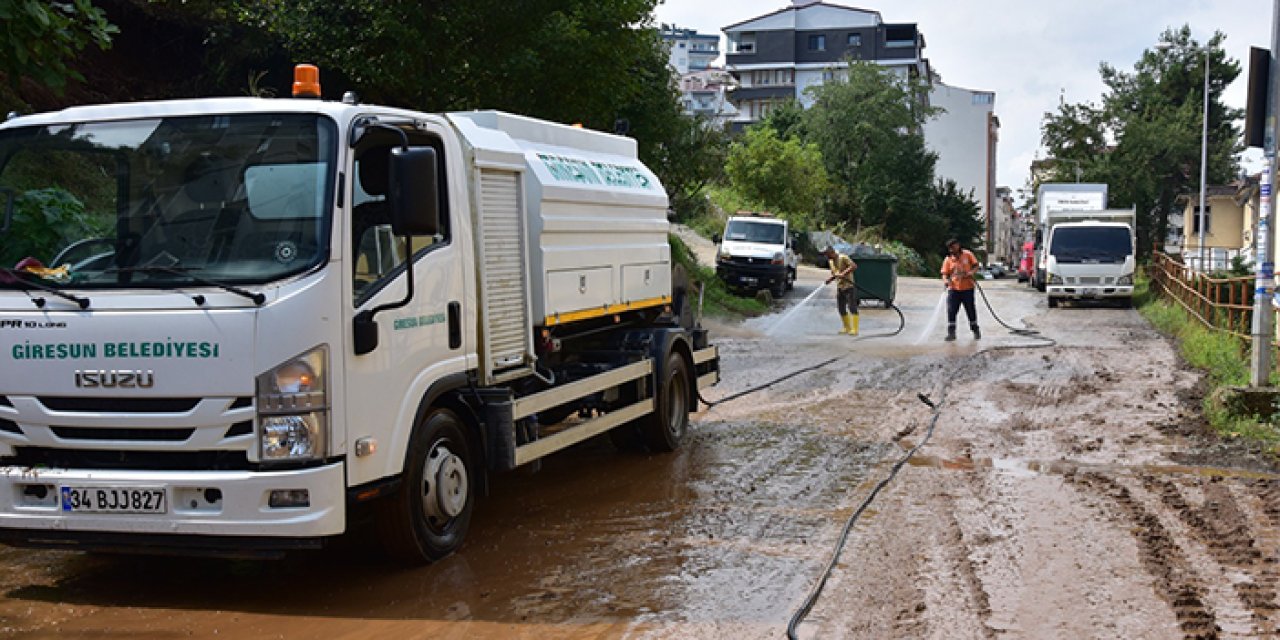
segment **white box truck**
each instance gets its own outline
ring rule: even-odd
[[[287,549],[316,547],[347,530],[352,509],[371,510],[381,542],[393,556],[421,563],[443,557],[460,547],[489,473],[511,470],[606,431],[625,444],[666,452],[679,446],[700,389],[718,381],[718,356],[705,331],[690,324],[684,287],[672,277],[665,192],[655,175],[637,159],[635,140],[498,112],[435,114],[361,104],[350,94],[340,102],[311,99],[203,99],[82,107],[9,119],[0,128],[1,255],[22,257],[0,269],[0,538],[13,545],[153,552],[277,555]]]
[[[1044,241],[1046,249],[1046,289],[1048,306],[1053,309],[1063,300],[1093,300],[1112,301],[1127,307],[1132,301],[1136,263],[1136,217],[1134,209],[1091,211],[1057,211],[1048,213],[1047,231]]]
[[[1030,285],[1043,293],[1046,285],[1045,268],[1047,261],[1047,245],[1045,241],[1049,225],[1049,218],[1052,213],[1067,211],[1095,211],[1107,209],[1108,203],[1108,188],[1106,184],[1098,183],[1047,183],[1039,186],[1037,193],[1037,224],[1034,268],[1031,273]]]

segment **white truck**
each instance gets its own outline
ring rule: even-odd
[[[1129,306],[1132,300],[1136,265],[1136,213],[1133,208],[1094,211],[1058,211],[1049,213],[1044,243],[1046,247],[1046,290],[1048,307],[1055,308],[1062,300],[1091,300],[1112,301],[1122,306]]]
[[[317,547],[347,530],[352,511],[371,511],[380,541],[393,556],[417,563],[439,559],[460,547],[489,474],[513,469],[605,432],[624,445],[670,452],[682,442],[700,389],[719,381],[717,350],[691,321],[683,283],[673,282],[665,193],[656,176],[637,159],[635,140],[498,112],[434,114],[361,104],[350,94],[342,100],[230,98],[90,106],[11,119],[0,125],[1,255],[24,257],[0,274],[0,540],[13,545],[152,552],[278,555],[288,549]]]
[[[775,298],[780,298],[793,287],[797,276],[798,256],[795,250],[795,239],[786,220],[760,215],[736,215],[727,220],[723,237],[713,235],[713,241],[719,244],[716,257],[717,276],[733,289],[753,292],[767,288]]]
[[[1100,183],[1046,183],[1040,185],[1037,191],[1037,228],[1035,237],[1036,243],[1034,256],[1035,262],[1031,275],[1030,285],[1040,291],[1045,293],[1046,279],[1045,270],[1047,262],[1047,245],[1045,241],[1049,226],[1051,214],[1067,211],[1095,211],[1107,209],[1108,203],[1108,185]]]

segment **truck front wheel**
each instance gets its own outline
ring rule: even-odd
[[[689,390],[689,375],[686,363],[680,354],[673,352],[668,355],[662,379],[658,388],[654,412],[645,417],[641,423],[640,430],[649,448],[654,451],[668,452],[673,451],[678,447],[687,430],[690,405]]]
[[[462,422],[453,412],[446,409],[433,409],[415,430],[410,443],[402,484],[397,493],[379,501],[375,514],[378,537],[388,554],[399,560],[416,564],[425,564],[445,557],[460,547],[468,529],[474,508],[476,489],[471,473],[474,468]]]

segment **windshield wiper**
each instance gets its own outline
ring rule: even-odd
[[[10,276],[14,281],[45,292],[57,297],[76,303],[80,309],[87,309],[90,304],[89,298],[74,295],[34,280],[29,279],[28,276],[39,277],[24,271],[0,267],[0,272]],[[44,308],[46,301],[41,297],[32,297],[32,302],[38,308]]]
[[[265,302],[267,296],[260,292],[252,292],[229,284],[203,278],[190,273],[198,268],[194,267],[166,266],[150,265],[146,266],[119,267],[106,270],[106,273],[146,273],[151,274],[160,273],[185,277],[196,283],[219,288],[229,292],[249,299],[259,306]],[[203,296],[196,296],[195,300],[198,305],[203,305],[204,301]]]

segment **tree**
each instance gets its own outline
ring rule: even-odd
[[[830,185],[820,152],[815,144],[802,142],[797,138],[782,139],[771,127],[755,126],[747,130],[743,138],[730,147],[725,172],[735,190],[744,197],[774,211],[784,214],[791,220],[802,224],[814,222],[816,214]]]
[[[936,243],[936,251],[941,251],[944,243],[949,239],[959,239],[963,246],[976,250],[983,248],[986,229],[981,217],[981,208],[971,188],[967,193],[961,190],[953,179],[937,180],[931,188],[931,213],[940,219]]]
[[[651,158],[652,166],[665,187],[678,219],[685,220],[704,214],[707,206],[704,188],[723,177],[728,147],[728,139],[724,129],[713,126],[702,118],[682,116],[677,119],[678,133],[658,143]]]
[[[1121,71],[1104,62],[1099,70],[1106,87],[1101,106],[1062,104],[1056,113],[1047,113],[1042,125],[1042,141],[1053,157],[1074,160],[1080,167],[1083,180],[1108,183],[1110,202],[1120,206],[1134,205],[1137,209],[1139,250],[1144,253],[1167,235],[1169,213],[1173,210],[1178,196],[1198,189],[1204,90],[1204,49],[1191,38],[1189,26],[1165,31],[1159,39],[1169,46],[1164,50],[1145,50],[1132,72]],[[1243,113],[1222,103],[1222,93],[1240,73],[1240,65],[1222,52],[1223,34],[1217,32],[1208,42],[1210,65],[1207,182],[1224,184],[1238,173],[1237,153],[1242,150],[1238,123]],[[1073,170],[1075,165],[1061,167]]]
[[[796,100],[787,100],[770,111],[766,116],[757,126],[763,126],[773,129],[779,138],[786,139],[793,137],[805,138],[805,133],[803,127],[805,115],[805,111],[802,105]]]
[[[864,62],[850,62],[847,76],[808,89],[815,102],[805,115],[803,127],[808,139],[819,147],[825,165],[835,185],[832,191],[830,217],[855,227],[882,226],[887,239],[897,239],[922,252],[937,248],[932,238],[938,219],[932,212],[929,194],[937,157],[925,147],[922,130],[925,120],[937,113],[937,109],[921,105],[918,97],[927,93],[921,80],[905,78],[878,66]]]
[[[429,111],[498,109],[614,133],[620,126],[639,142],[640,156],[685,198],[685,187],[666,163],[675,158],[674,150],[687,150],[695,135],[681,111],[667,52],[652,23],[652,11],[658,0],[467,0],[360,0],[338,3],[327,0],[238,0],[240,19],[274,34],[297,58],[310,60],[349,79],[362,96],[370,101]]]
[[[72,0],[61,2],[28,1],[22,2],[0,2],[0,30],[4,35],[0,48],[0,72],[6,76],[11,86],[16,90],[23,78],[29,78],[35,82],[61,92],[68,79],[83,80],[83,76],[71,66],[79,52],[91,44],[104,50],[110,47],[112,36],[119,31],[108,21],[104,12],[89,0]]]

